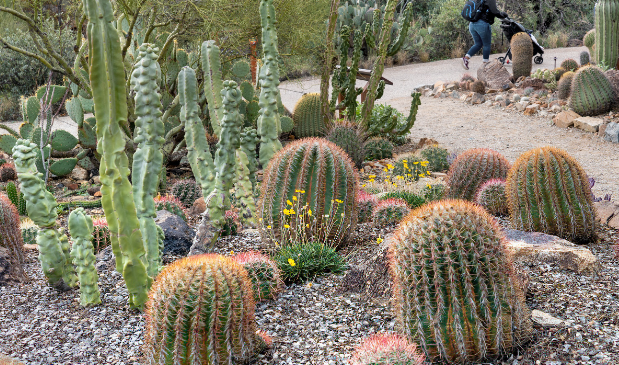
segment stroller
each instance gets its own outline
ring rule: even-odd
[[[537,64],[542,64],[543,60],[544,48],[540,45],[538,43],[536,39],[532,34],[532,30],[528,30],[519,23],[512,19],[508,17],[501,20],[502,24],[500,26],[502,29],[504,34],[507,38],[510,43],[512,38],[516,34],[520,32],[526,32],[531,38],[533,46],[534,53],[534,57],[533,61]],[[497,59],[505,65],[505,62],[509,63],[508,59],[512,60],[511,46],[504,57],[500,57]]]

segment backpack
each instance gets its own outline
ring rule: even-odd
[[[475,22],[479,20],[482,16],[484,12],[483,9],[485,4],[485,0],[467,0],[461,13],[462,17],[466,20],[470,22]]]

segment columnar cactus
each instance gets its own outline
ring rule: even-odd
[[[365,154],[365,159],[371,161],[375,160],[379,160],[393,157],[393,144],[388,140],[380,137],[376,137],[367,141],[364,146]]]
[[[470,149],[459,155],[457,159],[453,162],[449,170],[447,178],[448,187],[448,197],[468,200],[472,200],[480,186],[485,182],[493,178],[505,179],[509,170],[510,165],[504,156],[497,152],[489,149],[477,148],[479,149]]]
[[[531,150],[522,154],[514,164],[508,175],[506,189],[512,224],[517,229],[528,231],[541,232],[561,237],[576,242],[590,242],[595,239],[597,226],[595,209],[593,205],[593,197],[586,173],[577,161],[562,150],[551,147],[544,147]]]
[[[205,80],[204,85],[204,91],[208,104],[210,120],[213,131],[218,137],[221,132],[221,122],[223,115],[222,93],[223,87],[220,56],[220,51],[214,40],[211,40],[203,42],[201,55],[202,59],[202,67],[204,71]],[[198,96],[196,92],[196,98]]]
[[[257,171],[257,167],[256,150],[259,140],[256,129],[249,127],[245,127],[241,133],[241,149],[245,153],[248,160],[247,167],[249,171],[249,178],[253,185],[255,185],[255,172]]]
[[[293,115],[295,137],[299,138],[312,137],[317,137],[325,135],[326,131],[326,127],[323,120],[321,112],[320,95],[317,93],[311,93],[307,94],[304,94],[297,102],[294,108]]]
[[[410,342],[403,336],[396,334],[379,333],[371,336],[365,339],[356,347],[350,363],[352,365],[424,365],[425,356],[420,353],[416,345]]]
[[[598,0],[595,5],[594,17],[595,29],[595,59],[598,64],[605,64],[606,66],[614,68],[617,64],[619,53],[619,0]]]
[[[234,256],[234,260],[245,268],[252,283],[254,298],[256,302],[273,299],[283,290],[284,283],[281,277],[281,273],[275,262],[267,256],[256,251],[251,251],[238,254]]]
[[[570,59],[566,59],[561,63],[561,67],[568,71],[574,71],[578,70],[579,67],[578,62],[573,59],[569,58]]]
[[[393,293],[397,327],[419,346],[431,361],[442,360],[449,363],[461,363],[476,362],[507,353],[527,340],[531,332],[530,313],[524,301],[524,296],[518,280],[514,274],[513,264],[505,250],[506,241],[497,222],[480,207],[472,203],[460,200],[447,200],[427,204],[411,212],[395,232],[390,249],[390,269],[393,280]]]
[[[382,200],[377,203],[372,212],[372,219],[375,225],[379,227],[383,227],[387,225],[399,223],[410,211],[405,200],[396,198],[389,198],[391,199]]]
[[[236,177],[234,185],[235,187],[235,196],[238,200],[240,204],[242,221],[249,224],[252,228],[256,226],[255,216],[256,208],[253,192],[253,187],[249,177],[250,173],[248,167],[248,159],[245,153],[242,149],[236,149]]]
[[[191,179],[178,180],[172,187],[172,194],[181,201],[185,207],[191,207],[195,201],[202,195],[201,187],[197,184],[195,180]]]
[[[155,277],[160,270],[161,262],[161,256],[158,245],[158,233],[155,221],[156,213],[153,199],[158,189],[159,179],[153,177],[158,177],[162,171],[163,157],[162,148],[164,141],[164,125],[161,118],[162,114],[162,104],[158,85],[161,78],[161,70],[157,61],[159,49],[149,44],[142,44],[138,50],[138,56],[131,75],[131,88],[135,93],[135,113],[136,117],[134,135],[134,142],[138,144],[137,149],[133,156],[132,173],[132,180],[133,196],[139,222],[144,247],[146,252],[147,274],[151,277]]]
[[[564,99],[564,100],[569,98],[571,92],[571,88],[573,80],[575,73],[571,71],[568,71],[561,77],[558,83],[558,95],[559,99]]]
[[[533,47],[531,37],[525,32],[521,32],[514,35],[511,40],[512,63],[513,77],[516,80],[522,76],[528,77],[531,73],[532,67]]]
[[[85,213],[83,208],[78,208],[70,212],[68,226],[73,242],[71,252],[71,256],[73,260],[73,264],[77,267],[77,273],[80,284],[80,305],[85,306],[96,305],[101,303],[98,285],[98,275],[95,266],[96,260],[92,243],[92,239],[93,223],[91,218]]]
[[[113,23],[115,21],[113,7],[109,0],[83,0],[84,9],[89,21],[87,30],[89,42],[89,73],[92,90],[97,127],[97,152],[102,156],[100,165],[102,204],[111,233],[111,242],[116,261],[116,270],[122,273],[129,292],[129,303],[131,307],[142,308],[148,298],[147,293],[152,281],[147,272],[148,261],[137,216],[131,185],[128,179],[129,170],[127,156],[125,152],[125,142],[121,126],[127,123],[127,101],[125,83],[125,76],[120,41],[117,30]]]
[[[569,106],[577,113],[583,116],[593,116],[607,113],[611,108],[614,101],[614,92],[611,84],[601,69],[595,66],[585,66],[577,71],[573,78],[569,102]]]
[[[497,216],[497,215],[502,216],[508,214],[508,206],[505,188],[506,183],[504,179],[491,179],[482,184],[475,195],[475,202],[483,207],[491,214]]]
[[[110,239],[110,233],[107,221],[103,218],[93,220],[93,238],[92,242],[95,252],[98,252],[109,246],[111,242]]]
[[[11,201],[17,208],[20,216],[27,215],[26,202],[22,193],[18,191],[16,186],[14,182],[11,181],[7,183],[6,188],[6,193]]]
[[[372,213],[375,207],[378,203],[378,199],[376,195],[370,194],[362,190],[359,190],[356,195],[356,198],[358,210],[358,223],[364,223],[368,222],[372,220]]]
[[[232,258],[210,254],[186,257],[177,261],[164,268],[155,281],[150,292],[146,312],[145,337],[143,349],[146,365],[163,364],[227,364],[248,362],[265,346],[265,342],[256,332],[252,286],[246,270]]]
[[[351,122],[339,122],[334,125],[325,138],[344,150],[351,158],[357,168],[362,168],[365,155],[363,137],[363,133],[355,123]]]
[[[26,279],[26,275],[23,269],[24,260],[23,245],[22,237],[19,225],[19,215],[16,208],[11,202],[6,195],[0,193],[0,247],[5,248],[8,250],[11,263],[12,276],[19,280]]]
[[[304,238],[322,242],[330,241],[332,245],[337,246],[346,239],[349,233],[354,230],[357,218],[355,197],[358,190],[358,177],[352,162],[345,152],[331,142],[318,138],[307,138],[289,144],[275,155],[265,171],[262,186],[262,190],[257,209],[261,235],[264,241],[269,243],[271,250],[279,243],[286,244],[297,230],[304,230]],[[297,225],[301,222],[294,217],[306,216],[310,223],[303,222],[303,228]],[[305,229],[305,224],[309,224],[309,228]],[[292,225],[288,229],[285,225]]]

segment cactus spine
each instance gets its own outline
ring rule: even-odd
[[[159,179],[154,177],[158,177],[161,172],[163,161],[163,154],[161,150],[164,142],[164,125],[161,119],[162,113],[161,97],[158,86],[161,76],[160,66],[157,61],[159,49],[149,44],[142,44],[139,48],[139,53],[131,77],[131,88],[135,93],[135,113],[137,117],[135,122],[134,141],[138,146],[133,156],[132,172],[133,196],[137,212],[144,247],[146,252],[147,274],[151,277],[155,277],[160,270],[161,262],[161,253],[159,252],[157,227],[154,220],[156,216],[155,206],[153,198],[158,188]]]
[[[172,194],[182,202],[185,207],[191,207],[195,201],[201,196],[201,189],[198,185],[195,180],[191,179],[177,181],[172,187]]]
[[[208,104],[211,125],[215,134],[219,136],[221,129],[221,121],[223,117],[222,92],[223,88],[220,55],[219,48],[213,39],[202,43],[202,65],[205,76],[205,93]]]
[[[363,139],[364,137],[362,133],[354,122],[337,122],[331,129],[326,139],[332,142],[345,151],[351,158],[357,168],[362,168],[365,155],[364,143]]]
[[[619,54],[619,0],[598,0],[595,5],[594,19],[595,27],[595,59],[598,64],[603,64],[609,67],[616,67]]]
[[[77,273],[80,284],[80,305],[85,306],[96,305],[101,303],[98,285],[98,275],[95,266],[96,259],[94,255],[94,248],[92,242],[93,223],[91,218],[85,213],[83,208],[76,208],[69,216],[69,230],[73,240],[73,245],[71,251],[71,255],[74,264],[77,268]]]
[[[503,216],[508,214],[508,206],[505,188],[506,183],[504,179],[491,179],[484,183],[477,192],[474,201],[483,207],[491,214],[497,216]]]
[[[467,363],[501,355],[522,344],[529,336],[531,331],[530,314],[524,302],[524,295],[514,274],[513,264],[505,250],[505,239],[497,223],[481,207],[469,202],[458,200],[448,200],[427,204],[411,212],[395,233],[390,249],[390,267],[394,284],[394,304],[397,327],[418,344],[432,362],[439,359],[449,363]]]
[[[24,259],[22,235],[19,225],[19,216],[17,209],[5,195],[0,194],[0,248],[6,248],[9,253],[9,257],[11,261],[11,270],[16,279],[26,279],[26,275],[23,269]]]
[[[391,198],[385,200],[379,201],[372,212],[372,217],[374,224],[378,227],[383,227],[387,225],[399,223],[409,212],[408,206],[405,200],[397,198]]]
[[[160,273],[151,290],[146,312],[145,339],[144,344],[145,364],[221,364],[244,363],[253,358],[265,344],[256,331],[252,285],[246,270],[231,258],[218,255],[206,254],[181,259],[168,266]]]
[[[496,178],[501,179],[505,179],[509,170],[510,165],[503,155],[493,150],[479,148],[468,150],[461,154],[452,164],[448,173],[447,180],[449,187],[448,196],[452,198],[472,200],[481,185],[488,180]]]
[[[531,150],[522,154],[514,164],[507,179],[506,189],[512,223],[515,228],[527,231],[543,232],[561,237],[575,242],[591,242],[596,236],[596,213],[593,204],[593,198],[587,176],[585,172],[575,159],[568,155],[565,151],[551,147],[544,147]]]
[[[123,62],[120,42],[117,31],[113,24],[114,14],[110,0],[83,0],[84,9],[89,21],[88,26],[90,74],[95,113],[97,117],[97,151],[102,157],[100,164],[102,204],[111,233],[111,243],[116,259],[116,268],[124,277],[129,294],[129,303],[131,307],[142,308],[148,298],[147,294],[152,280],[147,273],[147,260],[132,192],[128,177],[129,172],[127,156],[124,151],[125,143],[121,127],[127,123],[127,103]]]
[[[610,82],[606,77],[600,68],[593,66],[585,66],[577,71],[572,81],[569,105],[575,112],[583,116],[593,116],[607,113],[611,108],[614,101],[614,91]]]
[[[511,47],[513,66],[512,68],[515,81],[522,76],[529,77],[532,69],[533,45],[530,36],[525,32],[521,32],[514,35],[511,40]]]

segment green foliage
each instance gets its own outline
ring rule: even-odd
[[[392,179],[401,176],[405,179],[411,181],[418,181],[422,177],[429,176],[430,172],[428,166],[429,162],[423,158],[415,154],[405,154],[399,156],[394,164],[394,168],[391,173]]]
[[[426,201],[424,197],[418,195],[412,192],[404,190],[399,190],[401,191],[396,191],[388,192],[384,194],[379,198],[382,200],[386,200],[394,198],[395,199],[400,199],[405,201],[409,208],[413,209],[425,204]]]
[[[276,263],[267,256],[255,251],[251,251],[238,254],[233,259],[243,266],[247,272],[252,283],[254,298],[256,302],[273,299],[283,290],[283,281],[281,277],[281,273]]]
[[[530,76],[532,67],[533,47],[531,37],[525,32],[521,32],[514,35],[511,40],[512,60],[512,70],[514,79],[516,80],[522,76],[526,77]]]
[[[439,2],[439,9],[431,15],[427,24],[431,29],[431,33],[427,39],[431,42],[422,46],[425,51],[429,53],[431,58],[441,58],[447,56],[451,56],[454,46],[458,47],[467,40],[471,38],[468,29],[468,22],[462,18],[461,14],[462,8],[462,1],[458,0],[446,0]],[[462,52],[466,52],[465,48]]]
[[[519,157],[510,171],[507,181],[506,189],[512,225],[517,229],[536,232],[542,232],[560,237],[578,243],[586,243],[595,241],[597,225],[595,209],[593,205],[593,197],[587,175],[578,162],[564,151],[551,147],[544,147],[527,151]]]
[[[344,150],[351,158],[357,168],[362,168],[365,155],[363,136],[356,124],[348,122],[343,122],[341,123],[336,123],[331,129],[326,137],[326,139],[332,142],[336,145]]]
[[[430,171],[439,172],[447,171],[450,165],[448,160],[449,154],[448,150],[444,148],[437,146],[430,146],[421,150],[419,154],[424,160],[428,161],[428,166],[427,166]]]
[[[422,190],[422,194],[427,203],[428,202],[439,200],[442,200],[445,195],[446,191],[445,185],[441,184],[436,184],[432,185],[428,184],[429,185],[424,186]]]
[[[288,284],[295,283],[300,283],[315,279],[316,277],[331,273],[336,274],[342,274],[347,268],[345,259],[337,253],[334,248],[319,242],[308,242],[304,243],[290,245],[283,248],[275,255],[274,260],[281,272],[284,282]]]
[[[430,362],[442,360],[449,363],[461,363],[476,362],[500,356],[523,344],[530,337],[532,330],[529,311],[526,306],[520,282],[514,275],[513,263],[505,251],[505,239],[497,223],[483,209],[472,203],[457,200],[431,203],[414,211],[400,225],[390,248],[390,266],[394,287],[394,304],[397,327],[405,330],[405,335],[418,343]]]
[[[368,137],[378,136],[389,140],[395,145],[401,145],[407,142],[405,138],[402,144],[403,139],[410,131],[414,125],[418,106],[421,104],[418,93],[414,93],[411,103],[410,113],[408,118],[391,106],[383,104],[378,104],[374,106],[369,121],[367,122],[366,133]],[[357,107],[357,118],[360,119],[363,103]]]
[[[384,138],[380,137],[376,137],[367,141],[364,146],[365,152],[365,160],[370,161],[379,160],[393,157],[393,144],[388,140]]]
[[[593,66],[585,66],[577,71],[572,81],[569,105],[575,112],[582,116],[593,116],[606,113],[611,109],[615,96],[611,83],[606,77],[600,68]]]
[[[505,179],[510,168],[510,164],[504,156],[497,152],[489,149],[478,148],[468,150],[458,156],[458,157],[452,164],[448,173],[447,182],[449,187],[448,194],[448,198],[457,199],[472,200],[480,186],[487,181],[496,178],[501,179]]]
[[[195,201],[202,195],[201,187],[192,179],[178,180],[171,188],[172,194],[174,196],[183,203],[184,206],[188,208],[192,206]]]

